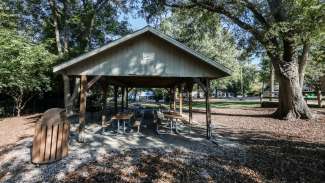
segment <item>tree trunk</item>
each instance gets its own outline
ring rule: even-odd
[[[17,91],[16,95],[13,95],[12,98],[14,99],[15,103],[15,108],[17,113],[17,117],[20,117],[21,116],[21,112],[23,109],[23,102],[24,94],[22,89],[20,88],[19,87],[19,91]],[[13,93],[15,93],[14,91]]]
[[[277,73],[279,81],[279,104],[278,108],[274,114],[275,117],[282,119],[293,120],[301,118],[306,119],[312,119],[312,114],[305,101],[304,100],[300,83],[298,67],[300,66],[294,61],[289,62],[281,61],[273,61],[274,67]]]
[[[70,81],[69,76],[63,74],[62,77],[63,77],[64,89],[64,103],[67,115],[67,116],[71,116],[74,114],[74,110],[75,104],[77,100],[77,95],[79,94],[80,86],[80,78],[75,78],[75,82],[74,87],[72,94],[71,95],[70,88]]]
[[[56,0],[49,0],[49,3],[51,8],[53,21],[53,25],[55,30],[55,36],[57,47],[57,48],[59,55],[62,55],[62,45],[60,39],[60,34],[58,18],[59,17],[57,7],[55,1]]]
[[[269,97],[270,97],[269,101],[273,101],[274,86],[274,69],[271,63],[270,64],[270,93]]]
[[[16,108],[17,113],[17,117],[20,117],[21,116],[22,106],[22,101],[23,95],[22,94],[20,95],[19,96],[15,98],[16,105],[15,109]]]
[[[304,72],[306,67],[307,61],[309,54],[310,48],[310,44],[308,43],[304,43],[303,46],[302,54],[298,56],[299,68],[298,67],[299,75],[300,85],[303,93],[304,81],[304,76],[305,76]]]
[[[70,9],[69,4],[67,0],[64,0],[63,3],[63,19],[62,17],[63,25],[63,29],[64,35],[63,39],[64,49],[63,48],[64,53],[68,53],[69,45],[69,32],[68,34],[69,27],[67,22],[68,22],[69,15]]]
[[[320,89],[317,89],[317,97],[318,105],[321,109],[322,105],[322,94]]]

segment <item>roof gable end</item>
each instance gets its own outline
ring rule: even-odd
[[[231,75],[232,71],[221,64],[206,57],[197,52],[181,43],[153,28],[149,26],[148,26],[141,29],[114,41],[108,44],[81,55],[75,58],[63,63],[58,65],[53,68],[53,72],[57,73],[66,69],[89,58],[105,51],[116,46],[120,45],[125,42],[132,39],[136,38],[148,32],[173,45],[194,57],[201,61],[202,61],[211,66],[223,72],[225,76],[230,75]]]

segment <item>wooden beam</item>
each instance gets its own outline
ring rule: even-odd
[[[78,129],[79,135],[79,141],[83,141],[83,136],[82,134],[85,126],[86,108],[86,98],[87,80],[87,76],[85,75],[81,75],[80,95],[80,108],[79,125]]]
[[[99,75],[95,77],[87,83],[87,90],[88,90],[103,76]]]
[[[111,83],[113,85],[123,86],[126,87],[127,85],[123,82],[115,78],[111,77],[109,77],[109,83]]]
[[[207,89],[205,92],[205,96],[206,108],[206,117],[207,133],[207,139],[210,139],[212,135],[211,122],[211,111],[209,98],[210,94],[209,90],[210,84],[209,78],[205,80],[205,85]]]

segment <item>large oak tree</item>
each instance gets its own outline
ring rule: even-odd
[[[303,97],[302,92],[304,77],[304,72],[307,62],[308,55],[310,51],[314,37],[320,35],[320,32],[324,32],[324,15],[325,17],[324,4],[319,0],[145,0],[143,3],[144,11],[150,16],[157,14],[157,12],[166,10],[166,7],[186,9],[193,8],[200,8],[220,15],[230,22],[237,26],[248,34],[248,39],[253,39],[266,53],[270,59],[274,67],[276,76],[279,82],[279,107],[273,115],[280,118],[292,120],[300,118],[308,119],[312,118],[312,114]]]

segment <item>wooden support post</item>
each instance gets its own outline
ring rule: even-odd
[[[183,101],[182,89],[182,85],[179,85],[178,89],[179,95],[179,111],[180,115],[182,115]]]
[[[68,76],[64,74],[62,75],[64,87],[64,103],[66,112],[69,117],[70,113],[72,113],[72,103],[70,103],[70,95],[71,97],[70,88],[70,81],[69,76]]]
[[[173,110],[176,111],[176,98],[177,96],[176,87],[173,87]]]
[[[121,111],[124,111],[124,103],[125,91],[125,87],[122,87],[121,90],[122,97],[121,98]]]
[[[205,85],[206,89],[205,94],[206,110],[206,117],[207,133],[207,139],[210,139],[212,135],[211,122],[211,113],[209,97],[210,95],[209,89],[210,87],[210,83],[209,79],[206,79]]]
[[[191,83],[188,87],[188,105],[189,109],[188,107],[189,115],[189,133],[191,133],[192,116],[192,94],[193,86]]]
[[[108,89],[108,85],[105,81],[105,83],[103,83],[102,100],[102,110],[101,119],[102,125],[102,129],[104,132],[104,127],[107,120],[107,114],[106,116],[107,110],[107,99]]]
[[[128,93],[129,91],[127,87],[125,90],[125,106],[127,110],[128,108]]]
[[[169,105],[171,111],[172,109],[172,88],[169,88],[169,92],[168,90],[169,94]]]
[[[80,95],[80,108],[79,125],[78,130],[79,134],[79,138],[78,138],[81,143],[84,139],[83,138],[83,130],[85,126],[86,110],[86,99],[87,81],[87,76],[85,75],[81,75]]]
[[[118,94],[118,88],[115,84],[114,86],[114,113],[117,114],[118,110],[117,96]]]

